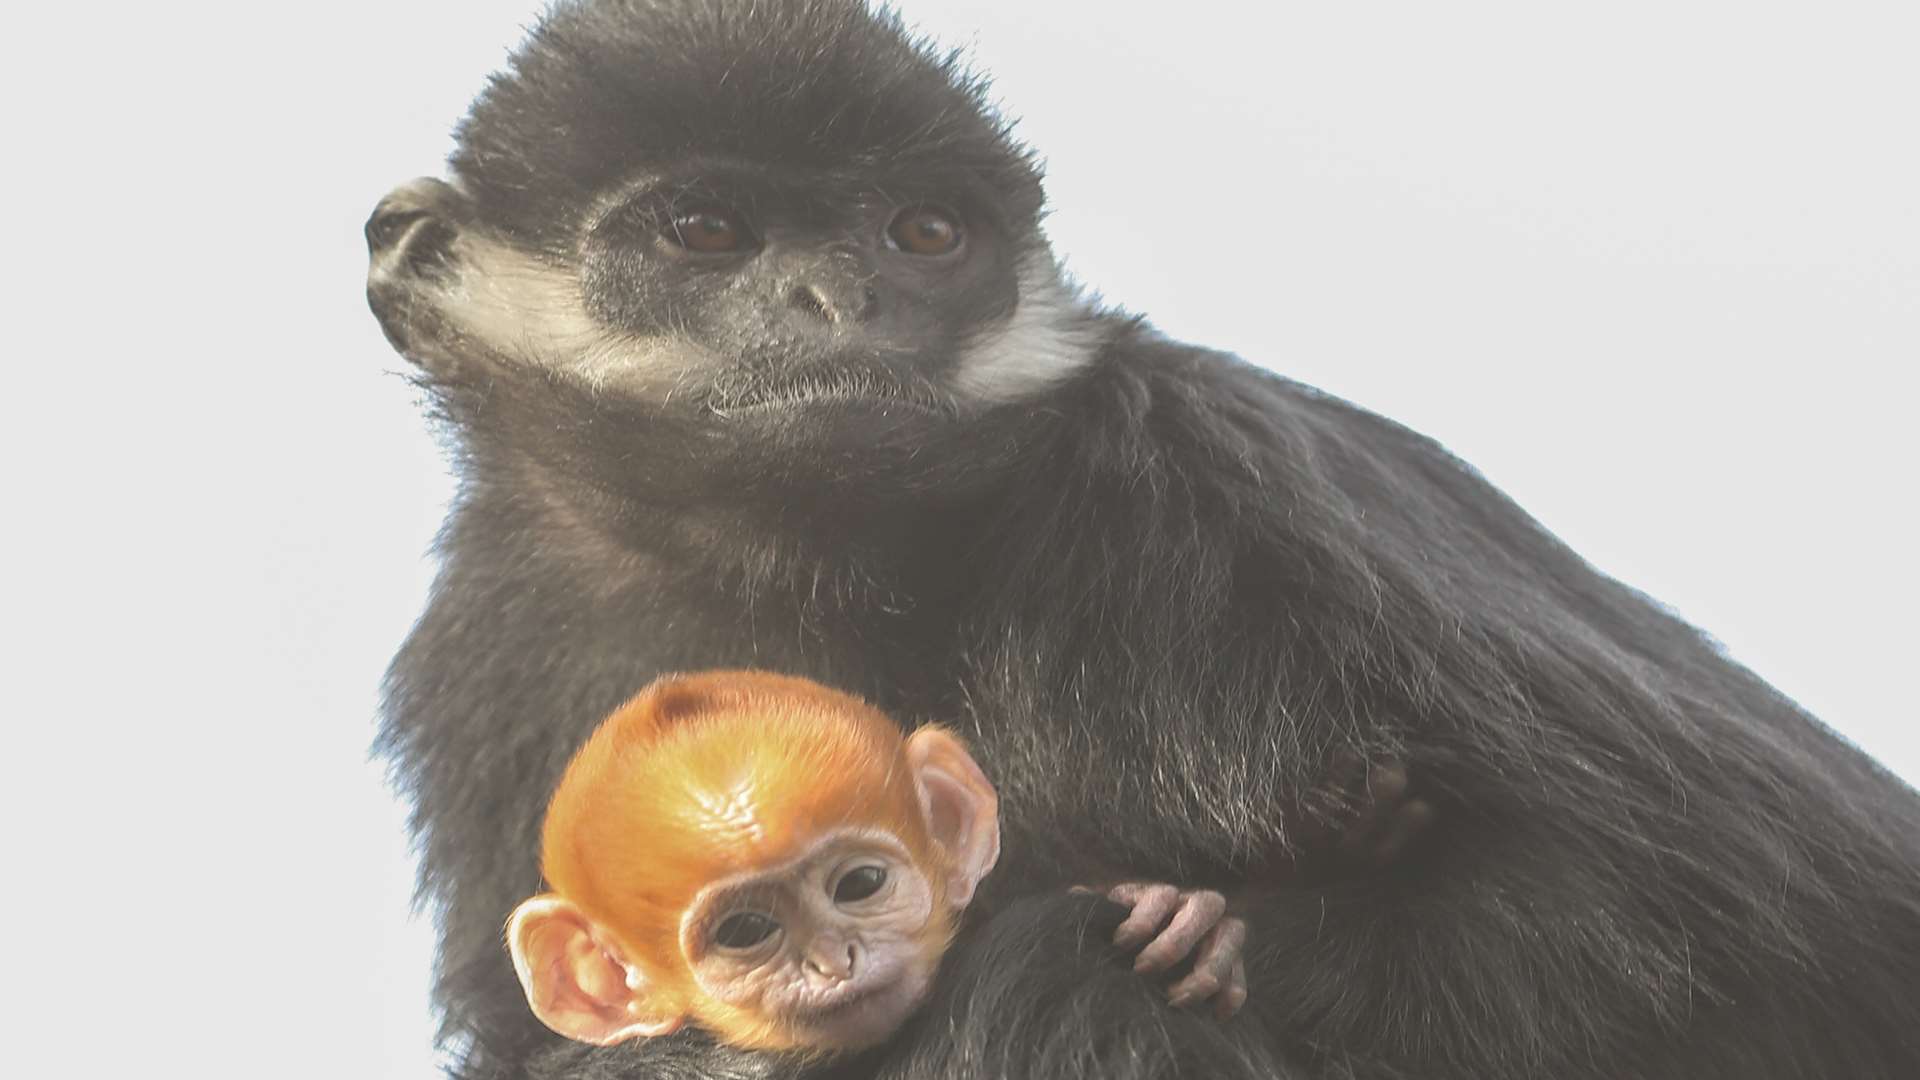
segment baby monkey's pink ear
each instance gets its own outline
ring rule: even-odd
[[[977,886],[996,863],[999,852],[999,831],[997,795],[990,782],[958,738],[934,725],[915,730],[906,741],[906,755],[913,772],[931,837],[946,851],[951,865],[947,889],[947,900],[954,909],[967,907]]]
[[[556,1033],[588,1044],[609,1045],[633,1038],[662,1035],[676,1030],[686,1020],[683,1012],[663,998],[606,934],[576,905],[551,892],[531,898],[516,908],[507,926],[507,941],[517,973],[535,1016]]]

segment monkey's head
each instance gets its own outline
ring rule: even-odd
[[[449,182],[419,179],[388,194],[368,222],[371,303],[390,339],[424,374],[469,439],[587,477],[599,488],[657,496],[712,492],[715,482],[795,484],[826,477],[857,484],[863,471],[913,459],[995,408],[1045,391],[1088,362],[1093,346],[1083,309],[1063,282],[1038,227],[1043,198],[1037,166],[985,102],[982,82],[858,0],[662,0],[622,3],[588,0],[556,7],[479,98],[460,130]]]
[[[551,803],[543,832],[542,869],[552,890],[520,904],[508,927],[507,940],[531,1006],[549,1028],[578,1040],[603,1044],[669,1033],[690,1019],[725,1041],[757,1049],[836,1050],[873,1045],[894,1031],[925,997],[960,914],[999,855],[997,803],[992,787],[957,738],[929,726],[904,739],[891,720],[860,701],[809,681],[761,672],[715,672],[657,681],[603,723],[572,761]]]

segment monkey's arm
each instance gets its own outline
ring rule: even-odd
[[[1398,760],[1370,765],[1353,758],[1338,762],[1332,775],[1304,801],[1300,840],[1291,851],[1261,868],[1248,884],[1223,892],[1206,889],[1182,889],[1169,883],[1128,881],[1107,887],[1106,898],[1131,909],[1112,937],[1116,947],[1139,950],[1133,969],[1142,974],[1171,971],[1191,957],[1190,969],[1169,987],[1168,1000],[1177,1007],[1211,999],[1221,1020],[1230,1017],[1245,1003],[1248,991],[1243,955],[1249,929],[1242,915],[1252,906],[1277,900],[1276,893],[1302,883],[1377,872],[1391,864],[1434,819],[1432,804],[1410,793],[1407,766]]]
[[[1256,870],[1249,890],[1263,895],[1277,889],[1320,884],[1381,871],[1394,863],[1435,820],[1433,804],[1412,790],[1407,763],[1396,758],[1370,764],[1350,754],[1337,760],[1327,780],[1306,795],[1292,819],[1298,823],[1293,844]]]

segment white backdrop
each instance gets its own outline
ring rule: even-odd
[[[1777,685],[1910,779],[1920,775],[1909,674],[1917,636],[1914,368],[1920,357],[1920,71],[1911,3],[1626,2],[1577,8],[1524,2],[1005,3],[916,0],[906,13],[946,42],[970,45],[1049,162],[1053,239],[1079,277],[1176,336],[1231,349],[1438,436],[1600,566],[1668,602]],[[427,1076],[427,927],[406,921],[409,868],[399,810],[367,756],[380,669],[425,599],[429,548],[451,481],[362,297],[361,220],[388,185],[440,169],[452,123],[533,14],[527,2],[339,3],[320,5],[37,5],[9,17],[8,109],[5,460],[8,669],[15,723],[0,785],[13,857],[3,900],[13,934],[16,1046],[32,1074],[110,1075],[125,1058],[212,1076]]]

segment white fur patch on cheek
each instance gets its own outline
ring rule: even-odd
[[[1099,348],[1102,331],[1090,317],[1081,299],[1063,282],[1058,266],[1044,253],[1025,260],[1018,269],[1019,306],[1005,323],[979,334],[965,346],[953,381],[955,389],[970,399],[987,404],[1010,403],[1041,392],[1061,382],[1091,362]]]
[[[667,392],[693,362],[684,348],[672,349],[617,333],[596,321],[587,313],[577,278],[571,272],[542,263],[511,246],[470,231],[462,233],[451,246],[456,276],[442,287],[441,311],[455,329],[503,358],[569,375],[594,390],[617,389],[629,392]]]

